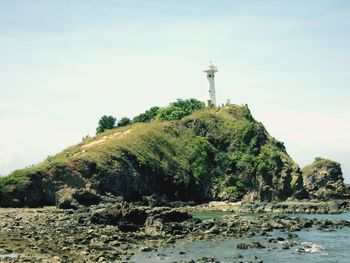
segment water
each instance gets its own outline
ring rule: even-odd
[[[230,212],[224,212],[218,211],[216,212],[196,212],[192,213],[192,215],[194,218],[198,218],[203,220],[210,219],[217,219],[221,218],[226,215],[231,215],[234,213]]]
[[[161,248],[154,252],[144,252],[136,253],[132,260],[139,262],[166,262],[195,259],[199,259],[203,257],[213,257],[222,262],[232,262],[247,261],[258,262],[261,260],[268,262],[313,263],[325,262],[330,263],[350,263],[350,228],[344,227],[343,229],[329,230],[323,231],[313,228],[295,232],[300,238],[295,239],[296,245],[287,249],[283,249],[283,242],[273,243],[269,243],[268,239],[272,237],[287,237],[287,232],[273,231],[270,237],[257,236],[249,239],[237,239],[200,241],[177,243],[173,246]],[[350,221],[350,213],[335,215],[298,215],[310,218],[337,220],[341,219]],[[236,248],[238,243],[250,243],[254,241],[258,241],[266,247],[265,249],[256,249],[240,250]],[[228,213],[214,213],[213,217],[217,218]],[[208,218],[210,214],[194,215],[204,218]],[[297,249],[303,247],[306,251],[300,254]],[[242,254],[243,258],[237,258],[236,253]]]

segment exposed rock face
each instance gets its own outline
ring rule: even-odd
[[[302,169],[303,174],[304,186],[311,196],[311,197],[319,199],[340,198],[344,198],[348,197],[346,194],[346,188],[344,184],[344,180],[340,164],[336,162],[327,159],[319,158],[315,158],[315,161],[311,164],[307,166]]]

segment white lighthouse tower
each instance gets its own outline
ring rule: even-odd
[[[215,74],[218,70],[217,71],[217,67],[214,66],[210,60],[210,64],[207,69],[204,70],[204,71],[207,75],[207,80],[208,78],[210,88],[209,89],[209,98],[208,105],[211,105],[216,106],[216,102],[215,85]]]

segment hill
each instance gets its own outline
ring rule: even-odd
[[[95,189],[101,195],[123,196],[127,200],[141,200],[148,196],[160,196],[170,200],[193,200],[197,201],[212,200],[258,200],[263,201],[284,200],[289,197],[304,198],[305,194],[302,175],[298,166],[288,155],[283,144],[270,136],[262,124],[254,120],[247,106],[230,105],[220,108],[209,108],[199,109],[187,116],[181,116],[181,120],[156,120],[144,123],[135,123],[98,134],[93,138],[86,138],[80,143],[65,150],[35,166],[15,171],[7,177],[0,179],[0,206],[38,206],[55,204],[57,192],[64,187]]]

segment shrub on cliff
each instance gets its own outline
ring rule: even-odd
[[[190,115],[192,113],[197,110],[204,109],[206,105],[202,102],[195,99],[183,100],[179,99],[175,102],[170,104],[168,107],[162,108],[158,111],[156,118],[167,121],[174,120],[180,120],[186,116]]]
[[[126,126],[130,124],[131,124],[131,120],[129,118],[125,117],[124,117],[120,119],[117,124],[117,127],[121,127]]]
[[[144,113],[142,113],[133,118],[132,122],[134,123],[143,122],[149,122],[153,120],[154,120],[158,113],[160,109],[161,108],[157,106],[153,106],[155,107],[151,107],[148,111],[147,109]]]
[[[205,108],[205,103],[198,100],[192,98],[192,99],[185,100],[179,99],[175,102],[171,103],[166,107],[160,108],[162,107],[152,107],[148,110],[141,114],[133,118],[133,123],[142,122],[149,122],[156,119],[161,120],[167,121],[174,120],[180,120],[184,117],[189,115],[195,111]]]
[[[116,118],[112,116],[109,116],[105,115],[101,117],[98,123],[98,127],[96,128],[96,132],[99,133],[104,132],[106,130],[115,128]]]

